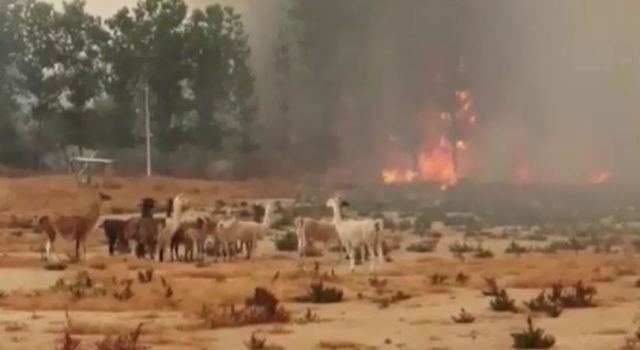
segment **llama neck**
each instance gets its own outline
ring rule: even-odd
[[[332,204],[333,214],[333,222],[336,223],[341,222],[342,220],[342,216],[340,210],[339,205],[337,202],[333,202]]]
[[[89,219],[94,223],[97,222],[100,216],[101,206],[101,200],[99,199],[92,203],[92,204],[89,211],[86,216]]]
[[[271,214],[272,212],[272,208],[271,204],[267,204],[265,210],[263,221],[262,223],[263,227],[268,228],[271,226],[272,222]]]

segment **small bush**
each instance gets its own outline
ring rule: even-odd
[[[482,248],[483,247],[479,247],[475,252],[473,255],[474,258],[478,258],[483,259],[492,258],[494,257],[494,253],[491,250]]]
[[[123,334],[115,336],[110,335],[97,342],[96,343],[96,350],[145,350],[150,348],[139,344],[139,339],[142,333],[142,324],[139,324],[134,330],[128,333]]]
[[[288,231],[283,234],[277,235],[275,239],[275,246],[278,251],[297,251],[298,247],[298,240],[297,236],[294,232]]]
[[[322,282],[318,282],[310,284],[310,290],[308,294],[294,298],[296,302],[325,304],[326,303],[335,303],[343,301],[343,292],[337,288],[331,287],[325,287]]]
[[[69,332],[65,332],[64,336],[63,337],[60,341],[60,346],[56,349],[59,350],[80,350],[81,341],[77,338],[73,338]]]
[[[482,291],[483,296],[498,296],[500,292],[500,290],[498,286],[495,278],[491,278],[485,277],[485,281],[487,285]]]
[[[562,306],[557,302],[551,300],[546,296],[543,290],[538,296],[534,298],[527,302],[525,301],[524,303],[527,308],[533,312],[544,312],[549,316],[555,318],[559,316],[562,312]]]
[[[213,309],[204,304],[198,316],[202,321],[204,326],[211,329],[226,327],[237,327],[246,325],[272,323],[282,323],[290,321],[290,314],[284,307],[279,304],[279,300],[267,290],[263,288],[256,288],[252,297],[247,299],[244,307],[237,310],[235,305],[231,305]]]
[[[377,275],[373,277],[369,278],[369,285],[374,288],[377,294],[383,294],[387,285],[388,281],[387,279],[383,279],[383,280],[377,278]]]
[[[461,243],[457,241],[456,240],[453,244],[449,245],[449,250],[451,253],[458,254],[462,254],[472,252],[475,250],[471,245],[469,245],[465,242]]]
[[[431,285],[440,285],[444,284],[449,277],[445,275],[437,273],[435,273],[430,276],[430,281]]]
[[[593,298],[597,292],[596,287],[585,285],[582,281],[578,281],[572,288],[566,289],[560,284],[556,284],[552,285],[552,292],[549,297],[550,301],[560,304],[563,308],[580,308],[595,307],[596,305],[593,300]]]
[[[543,334],[546,332],[541,328],[534,328],[533,326],[531,317],[528,317],[527,321],[528,325],[528,328],[522,332],[518,333],[512,333],[511,335],[514,343],[513,347],[517,349],[547,349],[551,347],[555,344],[555,339],[553,336]]]
[[[140,283],[149,283],[152,281],[154,272],[153,268],[149,268],[144,271],[138,271],[138,279]]]
[[[463,324],[467,324],[472,323],[475,321],[475,317],[469,313],[466,312],[464,308],[462,308],[460,314],[457,316],[452,316],[452,320],[456,323]]]
[[[464,273],[463,271],[460,271],[456,274],[455,279],[455,280],[457,283],[464,284],[469,280],[469,276]]]
[[[528,248],[520,245],[516,242],[515,241],[511,241],[510,245],[505,249],[505,253],[510,254],[523,254],[528,252],[529,250]]]
[[[494,299],[490,301],[490,307],[493,311],[500,312],[517,312],[517,309],[515,305],[515,301],[513,299],[509,298],[508,294],[505,289],[502,289]]]
[[[421,241],[413,243],[407,246],[406,251],[423,253],[434,252],[438,244],[438,240],[421,240]]]
[[[541,231],[536,231],[536,232],[526,235],[523,237],[522,238],[523,240],[539,242],[543,242],[547,241],[548,237]]]
[[[47,261],[44,266],[45,271],[46,270],[55,271],[59,271],[66,270],[67,266],[66,264],[60,261]]]

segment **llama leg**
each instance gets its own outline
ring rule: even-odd
[[[382,244],[381,243],[377,243],[376,246],[376,254],[378,258],[380,265],[383,265],[385,262],[384,249]]]
[[[299,235],[298,234],[297,241],[298,242],[297,244],[298,254],[300,258],[304,257],[303,252],[303,244],[304,244],[301,236]]]
[[[49,239],[47,239],[45,245],[45,254],[46,260],[49,261],[51,256],[52,246],[52,241]]]
[[[76,261],[80,261],[80,241],[79,237],[76,238],[75,251],[75,255]]]
[[[370,263],[369,269],[371,272],[374,271],[375,267],[375,257],[373,256],[375,251],[374,249],[375,249],[373,244],[370,244],[366,245],[367,249]]]
[[[350,260],[350,271],[353,272],[355,271],[355,253],[354,248],[351,244],[347,244],[347,247],[346,245],[348,259]]]

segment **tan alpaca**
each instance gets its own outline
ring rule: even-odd
[[[296,229],[296,233],[298,240],[298,252],[300,257],[304,256],[309,243],[314,243],[315,242],[322,243],[325,249],[327,249],[331,243],[339,242],[339,237],[335,225],[331,222],[329,222],[308,218],[297,217],[294,222],[294,225]]]
[[[263,222],[259,223],[251,221],[244,221],[233,218],[229,220],[223,220],[218,223],[216,231],[217,238],[222,244],[223,249],[226,249],[227,256],[229,256],[229,245],[238,242],[245,246],[247,259],[250,259],[252,252],[255,250],[257,241],[261,239],[267,232],[271,225],[271,216],[273,209],[273,203],[269,202],[266,206]]]
[[[71,241],[75,241],[75,258],[80,261],[80,246],[82,246],[84,255],[86,255],[86,241],[89,234],[95,230],[100,217],[102,202],[111,198],[98,190],[97,197],[91,205],[87,213],[83,215],[61,215],[51,218],[48,216],[39,217],[38,224],[44,235],[46,240],[46,257],[49,261],[53,249],[53,245],[57,237],[60,236],[66,240]]]

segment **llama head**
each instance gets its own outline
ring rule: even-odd
[[[341,194],[340,193],[336,193],[333,197],[329,198],[326,203],[326,206],[332,208],[334,207],[339,208],[342,206],[345,206],[342,204],[346,201],[344,201]]]
[[[173,202],[173,207],[175,211],[181,211],[181,212],[187,209],[190,203],[188,199],[184,197],[185,196],[181,193],[174,197]]]

